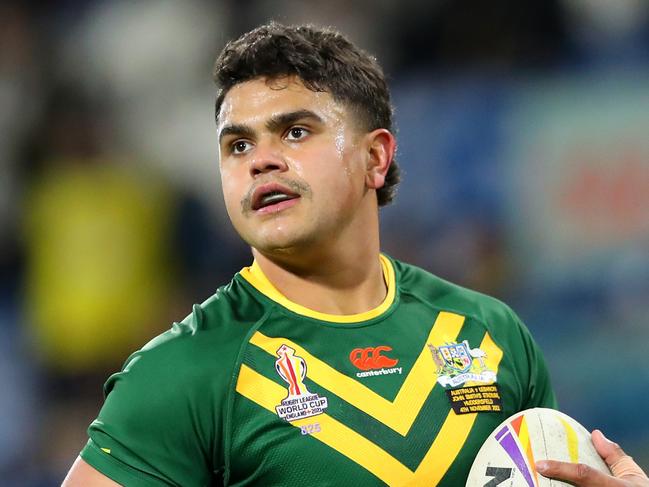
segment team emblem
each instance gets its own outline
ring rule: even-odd
[[[327,398],[309,392],[304,382],[307,371],[307,365],[304,359],[295,355],[295,350],[284,344],[276,352],[278,358],[275,363],[276,370],[282,379],[288,383],[288,394],[286,398],[282,400],[280,405],[276,406],[276,411],[279,417],[289,422],[317,415],[322,414],[328,405]]]
[[[444,387],[456,387],[469,381],[485,383],[496,382],[496,373],[488,369],[484,361],[486,353],[479,348],[472,349],[466,339],[460,343],[450,343],[437,347],[431,344],[428,345],[433,357],[437,369],[438,379],[438,383]]]
[[[444,366],[460,373],[466,372],[471,368],[472,362],[467,341],[457,344],[457,343],[448,345],[440,346],[438,350],[444,361]]]

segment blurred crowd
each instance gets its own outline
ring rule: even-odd
[[[85,441],[85,429],[102,403],[101,385],[135,349],[185,315],[252,259],[229,225],[220,195],[211,74],[212,60],[227,40],[268,20],[334,26],[377,57],[386,70],[394,98],[403,181],[396,204],[381,211],[384,250],[395,257],[419,264],[440,276],[506,300],[521,314],[546,353],[562,409],[589,427],[600,427],[649,468],[649,419],[641,414],[649,408],[649,312],[649,4],[641,0],[497,0],[493,2],[445,0],[278,1],[262,0],[183,1],[63,0],[56,2],[5,1],[0,8],[0,485],[42,487],[58,485]]]

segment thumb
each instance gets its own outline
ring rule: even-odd
[[[607,438],[604,435],[600,430],[594,430],[591,436],[592,442],[596,450],[609,467],[611,466],[625,456],[624,452],[618,444],[611,441]]]
[[[630,456],[626,455],[622,449],[618,444],[608,440],[600,430],[594,430],[592,433],[592,441],[598,453],[609,467],[616,478],[626,478],[633,476],[643,478],[648,478],[642,470],[633,460]]]

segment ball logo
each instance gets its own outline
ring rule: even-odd
[[[529,435],[527,423],[524,415],[520,415],[502,428],[496,433],[495,438],[511,459],[523,476],[525,481],[529,487],[534,487],[538,486],[538,475],[535,468],[534,457]]]
[[[508,468],[487,466],[485,474],[488,477],[492,477],[492,479],[486,483],[485,483],[483,487],[494,487],[504,482],[510,478],[512,474],[512,468]]]
[[[328,406],[328,401],[326,397],[322,397],[317,394],[310,393],[304,383],[307,373],[307,365],[305,360],[301,357],[295,355],[296,350],[284,344],[276,352],[278,358],[275,363],[276,370],[282,379],[288,383],[288,394],[275,409],[279,417],[289,422],[317,415],[322,414]]]
[[[360,348],[356,348],[351,351],[349,358],[352,364],[363,372],[356,373],[356,377],[364,377],[381,375],[398,374],[402,374],[402,367],[395,367],[400,360],[392,358],[382,354],[393,351],[391,347],[383,345],[381,346]]]

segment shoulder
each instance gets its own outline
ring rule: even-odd
[[[173,324],[170,329],[156,337],[129,357],[121,371],[111,376],[104,386],[106,399],[98,417],[89,427],[90,445],[82,452],[82,457],[97,469],[126,485],[145,485],[139,479],[167,479],[173,485],[207,485],[209,474],[223,468],[225,461],[225,437],[229,433],[228,412],[233,396],[235,373],[249,336],[263,323],[269,305],[257,300],[249,288],[236,278],[201,304],[196,305],[186,318]]]
[[[203,379],[213,383],[221,376],[225,381],[230,377],[241,348],[266,313],[268,305],[258,300],[236,277],[228,284],[218,289],[216,293],[202,303],[194,305],[191,313],[181,321],[173,323],[168,330],[154,338],[129,357],[120,373],[112,377],[107,384],[107,393],[111,389],[114,382],[125,375],[138,377],[144,380],[172,382],[195,380],[199,382]]]
[[[415,300],[424,303],[436,311],[446,311],[462,315],[465,319],[464,329],[467,333],[479,329],[486,331],[495,344],[504,352],[506,365],[500,367],[502,377],[506,377],[509,371],[510,377],[514,376],[518,377],[515,382],[526,385],[529,390],[521,392],[520,408],[540,406],[555,407],[556,403],[549,381],[549,377],[542,353],[525,325],[511,307],[500,300],[476,291],[468,289],[440,278],[418,267],[400,262],[395,262],[395,269],[397,273],[402,301]]]
[[[216,293],[200,304],[194,305],[191,313],[181,321],[173,323],[170,329],[152,340],[144,346],[142,350],[146,350],[173,345],[179,346],[184,343],[194,343],[208,341],[217,337],[224,346],[228,340],[244,337],[251,327],[262,318],[267,309],[267,304],[259,300],[236,275],[231,282],[219,288]]]
[[[480,322],[491,331],[495,331],[494,328],[520,328],[522,324],[512,309],[504,302],[496,298],[453,283],[439,277],[419,267],[399,261],[394,261],[399,290],[402,296],[409,296],[425,303],[434,308],[457,313]]]

